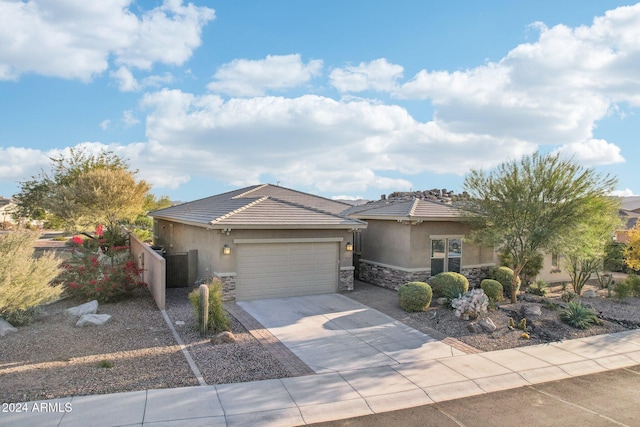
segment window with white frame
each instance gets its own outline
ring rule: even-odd
[[[450,238],[446,237],[431,238],[431,277],[441,272],[455,272],[460,273],[461,268],[462,246],[462,239],[458,237],[454,237]]]

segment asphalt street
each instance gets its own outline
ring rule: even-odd
[[[640,365],[630,367],[503,391],[443,402],[396,411],[316,424],[313,426],[332,427],[419,426],[423,427],[522,426],[570,426],[593,427],[616,426],[640,426]]]

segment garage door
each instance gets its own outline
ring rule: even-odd
[[[245,243],[237,245],[238,256],[236,296],[238,300],[248,300],[331,293],[337,292],[338,276],[338,243],[332,242],[303,243],[263,243],[255,244]]]

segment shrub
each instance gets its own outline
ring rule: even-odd
[[[131,295],[137,289],[147,285],[139,279],[140,272],[135,262],[130,256],[127,246],[120,248],[111,248],[112,257],[108,257],[100,253],[87,252],[81,249],[74,250],[71,260],[63,264],[64,271],[57,280],[64,284],[66,294],[73,298],[86,301],[95,299],[101,302],[109,302],[119,300]]]
[[[491,279],[483,279],[480,285],[481,290],[482,289],[489,299],[490,305],[493,306],[497,301],[501,301],[503,298],[503,287],[501,283],[495,280]]]
[[[223,307],[222,292],[222,285],[220,281],[216,279],[212,279],[207,285],[209,289],[208,308],[208,330],[217,333],[224,331],[229,330],[230,322]],[[196,320],[196,326],[200,324],[199,317],[199,312],[200,298],[199,289],[196,289],[188,295],[188,297],[194,309],[194,316]]]
[[[624,282],[628,284],[631,294],[636,297],[640,297],[640,276],[639,276],[635,274],[628,274]]]
[[[504,266],[494,267],[489,271],[489,278],[497,281],[501,283],[506,296],[509,298],[511,297],[511,285],[514,273],[512,269]],[[520,288],[521,282],[520,278],[518,276],[516,283],[516,294],[518,293]]]
[[[38,235],[31,232],[16,232],[0,236],[0,316],[10,323],[16,326],[30,322],[36,313],[38,306],[57,300],[63,290],[60,286],[52,286],[53,281],[61,271],[59,263],[52,252],[35,259],[33,247]]]
[[[469,283],[467,278],[461,274],[453,272],[442,272],[431,278],[431,285],[434,295],[438,297],[446,297],[449,301],[459,297],[467,292],[469,287]]]
[[[577,302],[569,302],[566,308],[561,311],[560,315],[560,319],[571,326],[580,329],[588,329],[591,325],[599,323],[598,319],[595,313],[590,309]]]
[[[489,299],[482,289],[474,289],[457,298],[453,299],[451,304],[455,311],[455,316],[467,320],[474,318],[481,317],[487,314],[487,310],[489,303]]]
[[[626,280],[625,281],[617,283],[614,289],[614,294],[615,292],[616,297],[619,301],[623,301],[628,298],[632,294],[632,290],[631,283]]]
[[[533,283],[528,286],[527,292],[535,295],[542,296],[546,296],[548,288],[548,284],[545,280],[541,279],[538,279]]]
[[[431,287],[427,283],[421,282],[410,282],[401,286],[398,290],[399,303],[401,308],[406,311],[411,312],[425,311],[429,306],[431,302],[433,293]]]

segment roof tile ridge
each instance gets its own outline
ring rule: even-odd
[[[232,211],[213,220],[208,223],[211,225],[220,222],[255,205],[268,199],[270,198],[267,196],[263,196],[239,208]]]
[[[413,202],[412,206],[409,211],[408,215],[409,217],[414,216],[415,216],[415,212],[417,208],[419,203],[419,199],[417,198],[415,198]]]
[[[236,199],[245,197],[251,193],[257,190],[267,187],[270,184],[262,184],[255,186],[251,189],[242,193],[232,197],[232,199]]]

